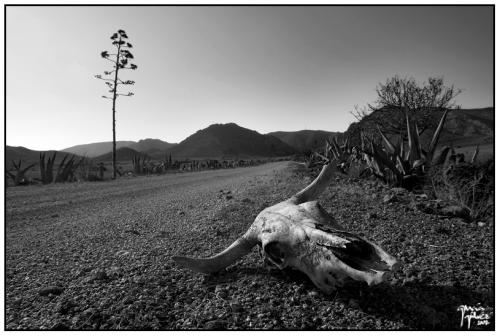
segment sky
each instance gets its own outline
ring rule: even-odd
[[[463,90],[455,100],[463,109],[493,106],[494,55],[493,7],[477,6],[194,6],[69,6],[53,7],[31,6],[8,6],[6,10],[6,145],[21,146],[36,150],[63,149],[74,145],[112,140],[111,100],[101,98],[108,90],[104,82],[93,77],[113,66],[99,55],[103,50],[113,52],[110,36],[119,29],[126,30],[138,70],[120,71],[121,80],[135,80],[135,85],[124,88],[124,94],[131,90],[135,96],[117,98],[117,140],[137,141],[146,138],[156,138],[172,143],[180,142],[190,135],[212,124],[233,122],[263,134],[274,131],[320,130],[344,131],[355,119],[350,112],[376,100],[376,85],[395,75],[414,78],[421,83],[431,76],[443,77],[446,84]]]

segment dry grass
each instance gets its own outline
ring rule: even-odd
[[[480,164],[462,163],[455,165],[434,168],[429,174],[428,182],[434,197],[452,202],[467,209],[472,219],[483,219],[493,214],[494,206],[493,200],[494,190],[494,161],[490,160]]]

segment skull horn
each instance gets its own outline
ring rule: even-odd
[[[309,185],[299,192],[293,196],[290,200],[295,204],[300,204],[317,199],[317,198],[327,187],[329,182],[335,173],[337,161],[332,160],[326,165],[324,165],[320,173],[314,181]]]
[[[242,257],[249,253],[258,242],[257,238],[250,229],[249,231],[239,238],[223,251],[215,256],[208,258],[193,258],[181,256],[174,256],[172,259],[177,263],[194,271],[204,273],[214,273],[226,267]]]

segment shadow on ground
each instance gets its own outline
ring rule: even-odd
[[[320,294],[311,304],[316,305],[343,305],[344,309],[352,308],[374,317],[402,323],[409,330],[468,330],[468,321],[466,317],[462,320],[462,313],[459,307],[463,305],[484,307],[486,313],[490,314],[487,325],[478,325],[478,319],[471,318],[470,330],[494,330],[494,293],[481,291],[455,284],[448,286],[433,284],[429,281],[414,281],[403,284],[394,284],[386,283],[371,287],[358,283],[351,283],[329,295]],[[278,283],[300,286],[304,289],[299,295],[305,295],[309,292],[317,290],[307,276],[298,271],[290,270],[282,271],[261,266],[255,267],[244,267],[240,266],[234,269],[206,276],[203,282],[207,288],[215,287],[219,283],[234,283],[237,287],[237,282],[245,277],[259,275],[270,277]],[[283,295],[282,300],[290,299],[287,295]]]

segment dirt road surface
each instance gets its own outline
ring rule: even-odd
[[[313,178],[295,163],[276,162],[254,167],[121,179],[116,181],[7,188],[6,194],[6,296],[5,309],[7,329],[350,329],[460,329],[459,305],[480,303],[487,308],[493,307],[493,285],[492,228],[489,224],[480,228],[474,223],[464,223],[454,219],[442,219],[415,211],[402,201],[385,204],[382,200],[388,189],[375,184],[337,179],[322,196],[321,203],[347,228],[367,236],[403,261],[404,265],[390,283],[371,288],[364,286],[344,289],[330,296],[320,293],[304,275],[294,271],[281,271],[268,267],[262,262],[257,248],[241,260],[216,275],[202,275],[177,267],[170,258],[174,255],[207,256],[220,252],[244,232],[262,209],[285,199],[308,184]]]

